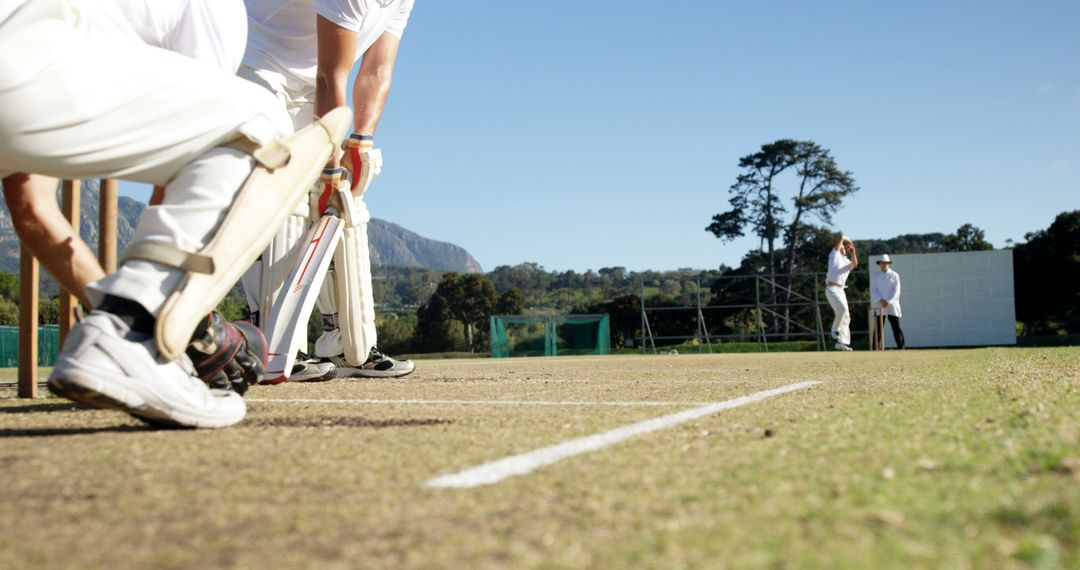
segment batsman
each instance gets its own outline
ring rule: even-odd
[[[244,0],[248,11],[248,47],[238,75],[271,91],[299,129],[331,110],[347,104],[348,77],[357,61],[362,63],[352,87],[354,132],[348,137],[342,158],[333,157],[308,199],[297,205],[262,257],[242,279],[248,304],[270,340],[271,361],[267,373],[268,381],[312,381],[353,377],[399,377],[414,371],[411,361],[397,361],[378,351],[367,228],[370,218],[363,196],[382,168],[382,152],[374,146],[374,135],[388,97],[399,44],[413,7],[413,0]],[[315,344],[315,359],[301,352],[307,347],[306,324],[314,302],[323,316],[323,332]],[[307,269],[320,267],[318,256],[326,256],[321,290],[304,291],[319,284]],[[274,377],[275,361],[281,374]]]

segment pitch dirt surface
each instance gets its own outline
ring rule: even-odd
[[[1080,348],[864,353],[811,353],[422,361],[414,375],[400,380],[290,384],[252,389],[248,419],[238,427],[214,431],[153,430],[117,412],[80,410],[60,399],[16,400],[13,388],[0,388],[0,568],[699,568],[750,567],[901,568],[1079,567],[1080,533]],[[488,462],[689,409],[814,379],[823,383],[645,434],[498,482],[474,488],[428,488],[425,482]]]

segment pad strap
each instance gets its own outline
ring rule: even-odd
[[[264,144],[260,144],[242,136],[222,145],[226,147],[235,149],[250,155],[262,166],[270,170],[280,168],[288,164],[291,154],[289,148],[279,139],[274,139]]]
[[[121,263],[135,259],[149,261],[193,273],[214,274],[214,263],[211,257],[185,251],[166,243],[145,241],[130,244],[125,252]]]

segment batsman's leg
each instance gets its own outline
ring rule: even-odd
[[[271,315],[281,296],[283,283],[294,262],[303,252],[305,244],[303,239],[311,225],[309,199],[306,197],[300,201],[284,225],[279,230],[259,259],[243,277],[242,282],[252,318],[269,339],[281,335],[269,328],[271,321],[282,322],[281,315]],[[295,128],[304,128],[313,121],[314,90],[306,87],[300,88],[288,86],[286,78],[279,73],[267,70],[258,70],[242,64],[236,75],[264,89],[275,97],[279,106],[289,117]],[[334,379],[335,375],[334,365],[309,356],[307,330],[306,326],[296,329],[296,338],[290,338],[290,345],[295,344],[300,349],[287,357],[293,362],[283,374],[274,369],[265,383],[277,383],[287,378],[296,381],[318,381]],[[321,192],[321,186],[317,185],[311,189],[316,194]],[[306,323],[308,315],[297,315]]]
[[[342,239],[335,253],[333,265],[329,271],[318,299],[318,305],[323,316],[323,333],[316,342],[316,355],[330,360],[336,368],[338,378],[384,378],[405,376],[415,369],[412,361],[398,361],[384,354],[376,347],[377,337],[370,265],[370,251],[367,236],[367,229],[370,215],[361,197],[354,197],[349,214],[345,217],[346,225]]]

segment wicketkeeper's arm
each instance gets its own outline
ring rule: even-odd
[[[51,177],[29,174],[15,174],[3,179],[4,196],[11,215],[14,228],[19,237],[63,287],[78,297],[81,303],[88,307],[93,306],[85,292],[85,285],[106,275],[93,253],[63,216],[55,200],[57,180]]]

